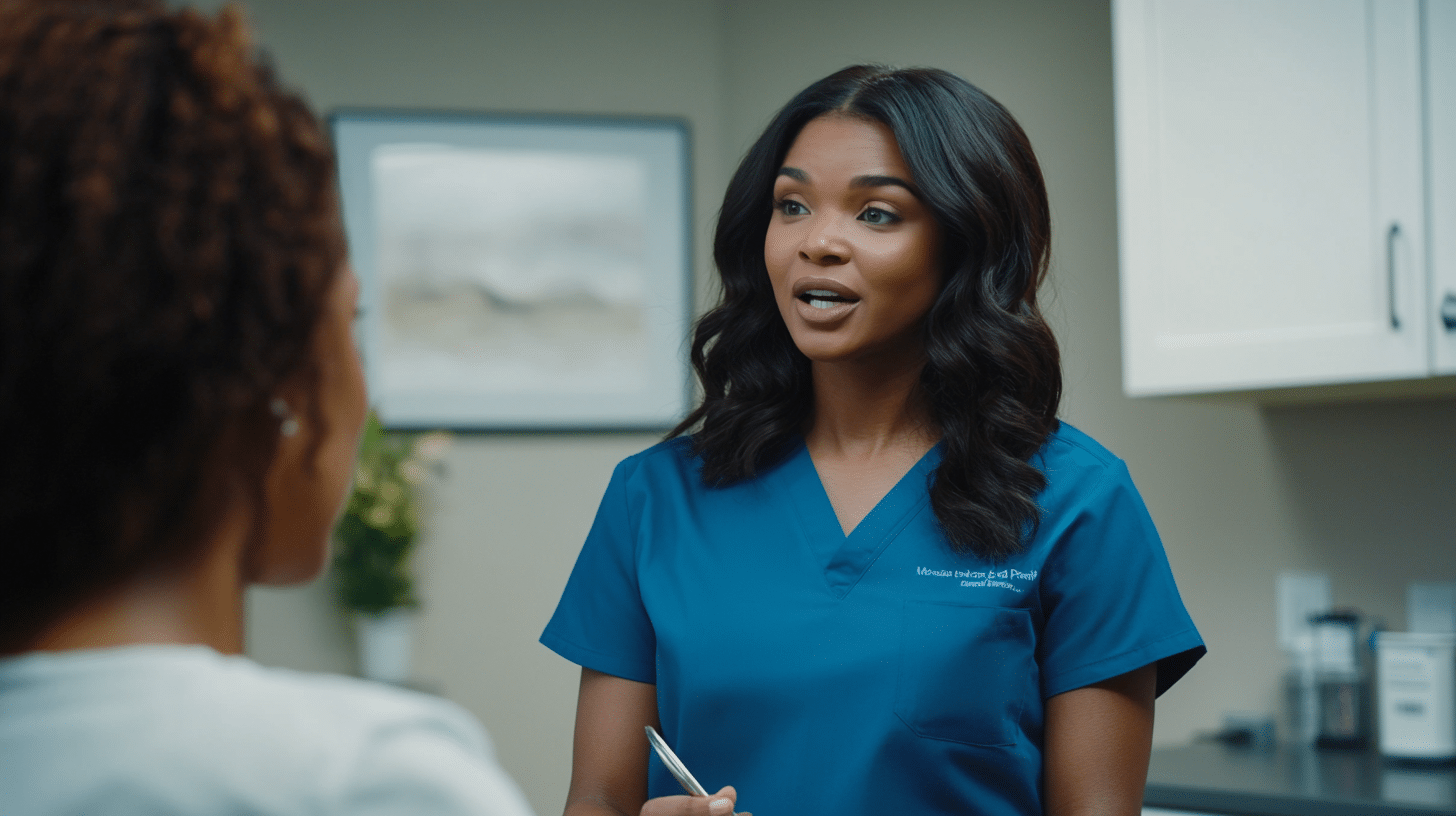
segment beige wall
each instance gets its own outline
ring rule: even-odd
[[[284,79],[301,88],[320,112],[347,105],[449,109],[606,113],[684,117],[692,128],[699,275],[706,280],[705,231],[725,181],[721,174],[720,34],[717,6],[708,0],[576,0],[557,2],[259,0],[248,4],[256,27]],[[478,437],[461,438],[448,460],[449,477],[430,499],[438,511],[422,539],[418,570],[423,601],[416,668],[421,679],[472,710],[487,724],[505,766],[541,814],[560,813],[565,796],[578,669],[535,643],[558,597],[615,462],[655,441],[651,435]],[[294,590],[255,590],[250,599],[249,653],[268,664],[351,672],[355,660],[348,629],[332,607],[326,585]]]
[[[1159,524],[1184,596],[1213,651],[1198,668],[1159,702],[1158,743],[1184,742],[1231,710],[1273,711],[1282,662],[1272,634],[1274,575],[1286,567],[1328,570],[1338,602],[1363,607],[1401,628],[1405,582],[1456,576],[1456,403],[1453,399],[1268,408],[1240,399],[1127,400],[1120,393],[1110,38],[1106,5],[1085,0],[1038,1],[905,0],[891,5],[863,0],[669,0],[542,2],[342,2],[269,0],[252,3],[258,25],[284,76],[304,88],[319,108],[354,105],[670,114],[689,118],[694,134],[699,275],[705,275],[707,238],[727,174],[774,109],[809,81],[855,60],[941,66],[965,76],[1005,103],[1024,124],[1041,158],[1052,198],[1055,241],[1050,310],[1064,347],[1067,391],[1063,415],[1127,459]],[[568,769],[576,669],[536,644],[614,461],[652,441],[646,436],[474,437],[459,440],[418,565],[425,599],[418,673],[482,716],[505,761],[542,815],[560,811]],[[256,592],[252,598],[250,651],[266,663],[349,670],[354,656],[323,586],[299,590]]]

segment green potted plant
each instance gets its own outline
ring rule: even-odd
[[[450,437],[440,432],[413,434],[386,431],[372,411],[364,428],[352,492],[335,532],[336,548],[332,564],[341,605],[354,615],[363,675],[392,683],[408,680],[413,612],[419,605],[409,561],[419,532],[419,486],[434,472],[438,473]]]

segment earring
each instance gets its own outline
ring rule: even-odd
[[[274,397],[270,403],[270,409],[273,414],[280,422],[280,432],[282,436],[290,437],[296,434],[300,427],[298,421],[293,415],[288,405],[282,398]]]

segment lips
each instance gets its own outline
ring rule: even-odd
[[[796,282],[793,288],[793,295],[798,304],[797,310],[801,318],[811,323],[825,323],[837,321],[851,312],[860,300],[858,294],[851,288],[837,281],[823,278],[806,278]]]

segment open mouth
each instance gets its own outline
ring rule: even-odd
[[[843,304],[859,302],[857,298],[848,297],[834,291],[822,289],[812,289],[799,294],[798,299],[814,308],[823,309],[830,309]]]

